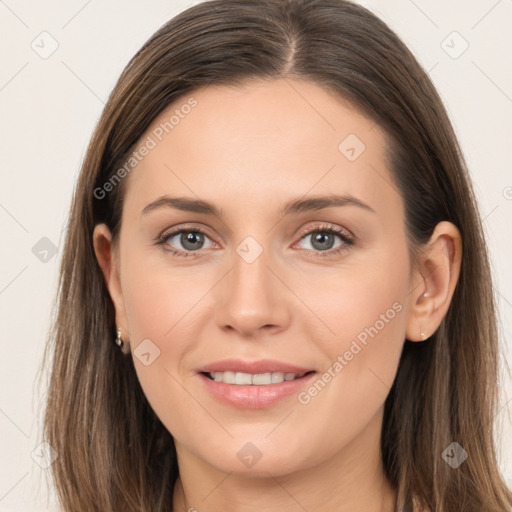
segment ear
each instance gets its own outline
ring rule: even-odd
[[[440,325],[447,312],[459,277],[462,253],[462,241],[460,233],[455,225],[444,220],[437,225],[429,241],[420,251],[418,264],[413,273],[410,294],[411,299],[407,322],[406,338],[411,341],[422,341],[432,335]]]
[[[120,278],[119,256],[117,250],[112,244],[112,237],[109,228],[104,224],[97,224],[94,229],[93,234],[93,242],[95,254],[102,272],[112,301],[115,309],[117,328],[121,330],[121,337],[124,342],[123,347],[126,347],[129,340],[129,335],[128,326]]]

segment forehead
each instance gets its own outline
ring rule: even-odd
[[[239,87],[219,86],[204,87],[182,97],[167,108],[154,120],[139,141],[136,151],[146,145],[151,148],[130,173],[126,202],[141,210],[147,202],[165,194],[195,196],[220,204],[223,210],[238,206],[246,211],[257,208],[270,212],[272,205],[277,209],[289,198],[310,194],[350,193],[373,205],[375,209],[390,207],[385,204],[397,200],[397,191],[393,185],[386,157],[387,147],[385,134],[376,124],[346,102],[319,86],[308,82],[285,79],[270,81],[253,81]]]

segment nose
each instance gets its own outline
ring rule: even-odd
[[[244,337],[257,337],[266,333],[276,333],[286,329],[290,321],[290,310],[288,306],[287,288],[279,278],[275,268],[269,268],[271,263],[265,250],[256,260],[249,263],[235,252],[233,256],[233,266],[230,272],[226,275],[218,292],[216,311],[216,318],[217,324],[221,329],[235,331]]]

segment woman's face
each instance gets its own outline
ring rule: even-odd
[[[172,105],[155,120],[137,145],[141,160],[128,177],[119,243],[118,287],[111,288],[124,339],[129,339],[139,381],[154,411],[174,437],[179,454],[226,472],[281,475],[315,466],[339,455],[356,457],[377,449],[384,403],[393,382],[407,329],[409,306],[414,285],[411,279],[402,199],[393,183],[385,154],[387,145],[380,127],[315,84],[289,80],[255,81],[241,88],[211,87],[198,90]]]

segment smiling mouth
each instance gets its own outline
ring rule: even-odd
[[[281,383],[285,381],[291,381],[300,379],[314,372],[315,371],[310,371],[302,373],[294,373],[272,372],[254,374],[242,372],[224,371],[226,372],[201,372],[208,378],[216,382],[224,382],[222,383],[244,386],[250,385],[257,386],[262,386]]]

